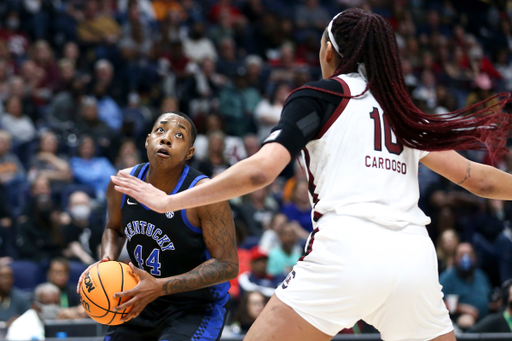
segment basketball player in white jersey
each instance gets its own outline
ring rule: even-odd
[[[343,328],[351,328],[360,318],[376,327],[384,340],[456,340],[438,279],[436,252],[424,226],[431,220],[418,208],[419,191],[417,178],[419,162],[478,196],[512,201],[512,176],[495,168],[469,161],[452,150],[481,148],[485,144],[493,155],[503,151],[503,142],[511,125],[510,119],[500,111],[507,98],[491,109],[472,113],[472,107],[442,116],[430,116],[421,112],[412,103],[406,91],[394,33],[384,18],[358,9],[350,9],[339,14],[330,22],[321,41],[320,60],[324,79],[297,89],[286,101],[280,121],[257,154],[236,164],[203,186],[170,196],[127,174],[112,178],[117,190],[131,196],[159,213],[199,206],[243,195],[270,184],[294,157],[299,156],[308,176],[314,229],[307,243],[305,254],[281,285],[247,334],[246,340],[329,340]]]

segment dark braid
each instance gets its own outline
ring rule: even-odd
[[[431,115],[424,113],[414,105],[408,93],[404,78],[394,31],[389,23],[380,15],[368,13],[359,9],[348,9],[337,17],[332,26],[332,32],[339,47],[341,57],[340,64],[332,77],[356,71],[359,63],[364,63],[368,84],[363,93],[350,97],[355,98],[362,96],[369,89],[381,106],[399,142],[406,146],[420,150],[435,151],[458,149],[478,149],[487,148],[492,158],[506,153],[505,141],[512,126],[512,117],[501,110],[508,101],[511,93],[501,93],[468,107],[442,115]],[[497,103],[489,107],[475,112],[475,108],[496,98],[500,99]]]

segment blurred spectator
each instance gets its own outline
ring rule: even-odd
[[[9,328],[6,337],[7,340],[44,340],[45,336],[44,321],[49,320],[55,320],[60,310],[60,291],[56,286],[50,283],[44,283],[37,286],[34,291],[34,298],[31,309],[30,309],[21,316]],[[30,325],[30,329],[26,327]]]
[[[295,74],[295,70],[300,67],[302,63],[296,62],[295,50],[292,44],[286,43],[281,46],[279,55],[278,59],[271,60],[271,64],[273,67],[269,77],[269,80],[273,82],[290,82],[294,80]]]
[[[457,295],[458,301],[455,308],[449,306],[452,318],[460,328],[467,329],[471,327],[480,319],[486,316],[489,311],[489,299],[491,292],[491,286],[489,280],[484,272],[477,268],[477,259],[473,247],[468,243],[462,243],[457,246],[455,257],[455,267],[447,270],[440,275],[440,283],[443,287],[442,290],[446,300],[450,304],[449,299],[450,295]]]
[[[11,152],[11,136],[6,130],[0,130],[0,183],[7,192],[8,195],[11,195],[17,191],[19,183],[25,181],[25,170],[17,156]],[[8,201],[12,198],[8,196]]]
[[[512,279],[512,229],[508,225],[498,236],[495,243],[498,257],[498,264],[500,275],[500,280],[503,282],[509,279]]]
[[[21,98],[15,96],[11,96],[7,101],[4,115],[1,116],[0,121],[0,125],[4,127],[12,136],[12,143],[17,144],[24,143],[32,141],[36,136],[36,129],[31,119],[21,111],[23,108]]]
[[[470,65],[470,67],[478,73],[485,73],[491,78],[495,80],[501,79],[501,75],[499,73],[494,67],[491,61],[486,57],[482,48],[473,36],[469,35],[466,38],[466,40],[468,51],[466,58],[462,60],[463,65],[465,64]]]
[[[232,41],[229,43],[233,46],[226,46],[233,51],[228,51],[228,56],[237,54],[236,53],[235,43],[233,39],[234,36],[233,23],[232,24],[233,19],[229,12],[224,11],[220,15],[219,25],[214,26],[210,31],[208,35],[221,54],[221,59],[227,59],[223,55],[225,46],[222,46],[228,41]]]
[[[491,97],[493,94],[492,89],[493,91],[493,85],[491,80],[489,76],[485,73],[481,73],[475,78],[474,82],[475,86],[475,90],[468,95],[466,102],[466,106],[469,106]],[[499,99],[494,99],[484,104],[487,108],[497,103]],[[474,109],[476,111],[484,108],[482,104]]]
[[[7,198],[5,193],[1,193],[0,196],[0,265],[5,263],[9,263],[13,258],[17,256],[15,248],[15,236],[13,232],[14,228],[13,217],[14,219],[14,213],[11,208],[11,203],[7,202]]]
[[[140,163],[141,163],[141,158],[138,150],[134,141],[130,139],[122,141],[117,157],[116,156],[115,169],[120,170],[133,167]]]
[[[272,97],[268,100],[264,98],[260,101],[255,109],[255,116],[259,125],[258,135],[260,142],[267,138],[272,128],[276,126],[279,121],[284,104],[291,91],[290,87],[286,83],[276,84]]]
[[[244,223],[239,219],[235,218],[235,227],[237,247],[237,251],[239,262],[239,270],[238,275],[246,272],[250,270],[250,261],[251,256],[250,251],[242,247],[245,240],[247,236],[247,229]],[[231,286],[229,293],[231,297],[234,301],[240,301],[240,288],[237,275],[237,277],[229,281]],[[236,210],[233,215],[236,217]]]
[[[107,124],[98,117],[97,101],[91,97],[85,97],[82,101],[80,109],[80,117],[77,123],[77,130],[80,136],[85,135],[91,136],[95,144],[105,148],[110,145],[111,132]]]
[[[39,67],[44,71],[44,76],[42,80],[41,89],[38,90],[38,94],[39,98],[43,99],[47,102],[55,89],[58,87],[59,79],[59,69],[57,65],[54,60],[53,52],[48,42],[44,40],[39,40],[35,42],[35,43],[31,52],[31,58],[36,64]]]
[[[244,202],[240,209],[241,214],[248,227],[249,236],[261,236],[264,230],[267,230],[274,215],[278,209],[278,205],[271,197],[267,195],[268,191],[268,187],[265,187],[248,194],[245,198]]]
[[[473,70],[470,65],[463,64],[464,54],[463,48],[459,46],[455,46],[452,53],[453,55],[450,61],[444,65],[444,70],[448,76],[452,79],[456,81],[465,81],[472,80],[476,76],[477,70]]]
[[[261,250],[267,253],[271,250],[277,247],[281,247],[281,241],[279,237],[279,233],[288,222],[288,218],[283,213],[278,213],[273,216],[271,222],[270,220],[269,228],[264,231],[260,239],[259,245]]]
[[[242,4],[241,11],[244,16],[253,24],[257,23],[263,16],[268,10],[265,5],[261,0],[248,0]]]
[[[114,77],[114,69],[112,63],[105,59],[101,59],[96,61],[94,65],[94,74],[93,81],[91,84],[91,92],[94,92],[96,88],[101,88],[104,92],[105,95],[107,95],[117,103],[120,105],[122,105],[126,99],[124,88],[122,81],[119,77]]]
[[[117,42],[120,35],[120,28],[116,21],[111,17],[100,12],[98,6],[98,2],[95,0],[91,0],[86,2],[84,14],[84,19],[77,25],[77,35],[80,41],[83,46],[96,48],[98,46],[106,47],[111,46]],[[98,49],[93,50],[96,54],[100,53],[99,58],[106,58],[106,53]]]
[[[246,134],[243,138],[243,141],[244,147],[247,157],[249,157],[257,153],[259,150],[261,146],[261,142],[255,134],[248,133],[250,134]]]
[[[182,20],[187,20],[187,14],[183,7],[178,1],[170,0],[153,0],[152,3],[156,18],[156,20],[161,21],[165,19],[169,12],[177,12],[181,16]]]
[[[301,248],[298,244],[298,238],[296,230],[292,223],[284,225],[279,231],[278,234],[280,241],[280,245],[271,249],[269,253],[267,271],[269,274],[274,276],[279,275],[284,275],[289,273],[294,265],[297,263],[302,254]]]
[[[59,70],[59,80],[57,85],[55,88],[55,93],[60,93],[58,92],[64,91],[70,88],[75,76],[75,65],[73,60],[65,58],[59,60],[58,64]]]
[[[0,101],[5,101],[9,96],[9,78],[8,65],[6,61],[1,59],[0,60]]]
[[[27,90],[23,78],[19,76],[11,76],[9,83],[9,91],[11,96],[20,98],[22,103],[22,112],[28,116],[32,121],[33,123],[37,124],[40,120],[39,112],[30,94]]]
[[[304,5],[298,5],[295,15],[295,21],[297,28],[301,29],[312,30],[317,33],[322,32],[327,26],[331,18],[329,14],[324,8],[320,6],[318,0],[306,0]]]
[[[208,134],[208,152],[205,159],[198,166],[198,170],[209,177],[213,177],[219,174],[228,168],[230,165],[226,160],[224,155],[225,143],[225,135],[220,131],[215,131]]]
[[[59,288],[60,292],[60,307],[65,308],[73,307],[80,305],[80,295],[76,291],[76,285],[73,283],[68,283],[69,280],[70,270],[69,262],[64,258],[56,258],[51,261],[47,274],[47,278],[49,283],[53,284]]]
[[[36,155],[32,158],[28,177],[31,182],[40,176],[47,178],[54,186],[69,182],[72,178],[72,174],[67,160],[65,156],[57,156],[58,144],[56,135],[52,131],[47,131],[41,135],[39,149]]]
[[[217,53],[215,47],[213,43],[210,39],[205,36],[205,27],[204,23],[197,21],[192,26],[189,32],[188,38],[184,39],[183,46],[185,55],[192,60],[200,64],[205,58],[209,58],[215,61],[217,60]]]
[[[124,14],[128,12],[130,7],[136,4],[139,12],[140,12],[142,20],[146,23],[150,23],[156,20],[155,10],[151,1],[149,0],[118,0],[117,5],[117,9],[120,14]]]
[[[45,71],[40,67],[32,60],[25,60],[21,65],[21,75],[25,83],[28,92],[32,94],[34,101],[39,105],[45,104],[48,100],[51,94],[45,86],[44,81],[45,75]]]
[[[257,291],[253,291],[251,292],[246,292],[242,297],[237,308],[236,313],[233,317],[233,321],[230,328],[242,334],[246,334],[249,329],[262,311],[269,299],[261,293]]]
[[[243,136],[249,132],[254,132],[253,112],[261,98],[258,90],[248,85],[247,75],[245,69],[239,69],[235,77],[235,81],[233,85],[227,85],[220,91],[219,98],[219,113],[226,119],[226,132],[231,135],[238,136]]]
[[[504,84],[503,84],[505,91],[512,91],[512,64],[509,60],[509,54],[506,49],[502,49],[495,54],[495,58],[494,62],[497,70],[501,75],[503,79]]]
[[[31,198],[28,203],[26,209],[23,213],[17,220],[17,230],[16,245],[19,252],[20,258],[38,261],[48,260],[55,257],[62,256],[62,249],[64,246],[64,240],[61,228],[60,211],[55,203],[50,197],[51,192],[48,180],[40,177],[33,182],[32,189]]]
[[[227,12],[232,18],[233,23],[239,20],[242,20],[242,16],[238,8],[231,4],[231,0],[220,0],[212,6],[209,14],[209,18],[211,22],[215,24],[219,23],[219,21],[222,15]]]
[[[436,81],[433,72],[429,70],[424,70],[421,75],[421,81],[418,86],[414,91],[412,95],[414,98],[426,101],[428,107],[431,111],[436,107],[437,103],[436,92]]]
[[[313,230],[311,218],[311,206],[308,194],[308,182],[305,180],[300,180],[296,182],[290,202],[284,205],[281,211],[287,216],[290,221],[297,221],[301,225],[303,229],[311,233]]]
[[[439,263],[438,270],[440,274],[446,270],[452,269],[455,263],[455,254],[459,243],[459,239],[458,235],[456,231],[452,229],[447,229],[441,233],[438,239],[437,244],[437,249],[438,265]]]
[[[102,202],[105,198],[105,192],[109,184],[111,175],[115,175],[116,171],[108,159],[101,157],[96,157],[95,146],[94,140],[88,136],[83,136],[79,145],[78,152],[78,156],[73,157],[70,161],[71,170],[77,182],[88,185],[94,189],[96,193],[96,197]]]
[[[93,210],[90,198],[85,192],[79,191],[75,191],[70,196],[67,211],[69,215],[62,220],[66,223],[63,227],[63,231],[66,247],[63,254],[70,259],[77,258],[86,265],[94,263],[95,259],[99,257],[102,234],[103,232],[102,223],[93,212]]]
[[[5,21],[5,26],[0,29],[0,40],[4,40],[8,43],[9,52],[16,58],[24,58],[26,55],[28,50],[29,44],[28,36],[23,32],[19,29],[21,23],[19,13],[15,11],[10,11]]]
[[[71,130],[75,125],[79,117],[77,114],[77,108],[81,105],[83,97],[85,93],[84,85],[81,79],[76,78],[72,80],[67,91],[63,91],[54,96],[47,108],[47,120],[50,127],[61,133]]]
[[[69,60],[73,63],[75,69],[78,74],[83,81],[90,81],[90,76],[87,71],[89,71],[83,56],[81,56],[79,48],[77,44],[73,41],[69,41],[64,45],[62,54],[64,59]]]
[[[260,56],[254,55],[248,55],[245,59],[244,64],[245,62],[245,66],[247,73],[247,81],[250,86],[256,89],[260,92],[260,96],[264,94],[266,90],[266,80],[263,74],[263,61]]]
[[[236,73],[238,67],[242,66],[237,56],[235,41],[229,37],[225,37],[219,42],[220,55],[219,59],[216,65],[217,69],[220,73],[229,77],[233,77]]]
[[[250,250],[251,254],[251,271],[240,274],[238,278],[242,296],[247,292],[255,291],[259,292],[269,299],[272,296],[277,286],[281,283],[285,276],[274,277],[268,274],[266,270],[267,266],[268,256],[264,251],[259,249],[259,246],[255,246]]]
[[[471,328],[468,332],[471,333],[511,333],[512,331],[512,284],[512,279],[503,283],[501,290],[502,294],[502,298],[504,310],[493,314],[491,314],[481,320]]]
[[[94,87],[93,91],[96,101],[96,105],[99,119],[106,123],[112,132],[118,133],[122,125],[123,120],[123,116],[120,108],[116,102],[106,93],[106,86],[98,83]]]
[[[14,276],[13,271],[10,266],[5,264],[0,266],[0,321],[5,322],[7,326],[10,326],[13,321],[30,309],[30,300],[28,296],[20,290],[13,286],[14,284]]]

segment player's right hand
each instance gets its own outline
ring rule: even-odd
[[[80,286],[82,282],[86,275],[93,267],[102,262],[106,262],[111,260],[109,256],[105,256],[99,261],[90,265],[81,275],[78,281],[77,286],[77,290],[76,288],[78,295],[80,292]]]

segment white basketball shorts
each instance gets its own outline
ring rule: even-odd
[[[407,227],[399,232],[381,227],[371,222],[352,217],[332,215],[326,215],[319,220],[316,229],[310,236],[306,245],[306,256],[295,266],[286,279],[277,289],[275,293],[280,300],[292,308],[309,323],[324,333],[335,336],[341,329],[352,327],[360,318],[377,328],[380,332],[383,340],[429,340],[452,331],[453,327],[445,305],[438,278],[437,259],[433,244],[424,227]]]

